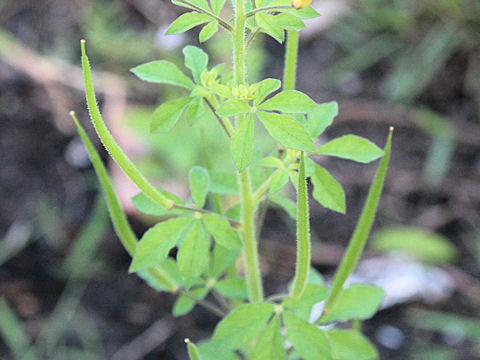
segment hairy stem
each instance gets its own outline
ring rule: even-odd
[[[307,284],[311,258],[310,231],[308,197],[305,172],[304,153],[301,152],[300,166],[299,170],[298,183],[297,206],[297,253],[296,268],[294,280],[291,293],[291,296],[294,300],[300,298],[304,291]]]
[[[328,314],[339,295],[343,289],[344,284],[355,268],[359,260],[364,248],[374,220],[387,171],[390,157],[391,141],[392,137],[393,127],[391,127],[384,150],[385,153],[381,160],[368,194],[367,199],[356,227],[352,236],[345,254],[339,267],[335,275],[330,292],[325,303],[324,314]]]
[[[241,200],[241,209],[242,227],[241,231],[244,248],[244,258],[246,270],[246,276],[249,299],[252,302],[258,302],[263,300],[263,288],[261,278],[255,229],[255,201],[252,192],[248,167],[246,170],[238,173],[238,179],[240,188]],[[245,14],[245,3],[241,0],[235,1],[235,26],[233,34],[233,52],[234,74],[235,83],[238,85],[245,83],[245,23],[246,19]]]
[[[166,209],[170,209],[174,207],[174,202],[167,198],[156,189],[144,176],[136,167],[119,146],[106,126],[103,120],[99,109],[97,103],[93,85],[89,61],[85,49],[85,40],[81,40],[82,64],[84,76],[86,96],[91,119],[96,131],[104,146],[111,156],[134,183],[151,199]]]
[[[287,37],[285,59],[284,69],[283,88],[285,90],[291,90],[295,89],[296,81],[297,58],[298,56],[299,32],[294,30],[287,30]]]

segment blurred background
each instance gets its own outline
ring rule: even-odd
[[[169,135],[148,135],[148,121],[156,105],[179,94],[173,88],[142,83],[128,71],[133,66],[156,59],[167,59],[181,65],[181,48],[189,42],[210,52],[210,64],[230,63],[230,41],[221,32],[206,44],[198,44],[198,27],[184,35],[164,36],[165,29],[183,10],[163,0],[42,0],[0,0],[0,359],[186,359],[183,337],[198,341],[208,337],[217,319],[198,306],[187,316],[172,316],[175,296],[156,292],[138,277],[127,274],[129,259],[112,230],[105,205],[98,193],[96,177],[67,112],[75,109],[105,160],[109,161],[88,124],[80,66],[79,40],[85,37],[94,71],[94,81],[106,121],[121,145],[148,177],[185,199],[188,195],[185,177],[190,166],[204,162],[198,139],[202,135],[184,121]],[[382,311],[362,325],[367,336],[376,344],[383,359],[480,359],[480,4],[479,0],[315,0],[313,5],[323,16],[309,21],[302,32],[297,87],[318,102],[339,101],[340,115],[318,142],[349,133],[365,136],[383,147],[389,125],[395,126],[392,161],[374,229],[367,251],[353,280],[382,286],[387,292]],[[347,216],[329,212],[312,202],[313,264],[328,281],[342,255],[363,204],[376,164],[361,166],[344,161],[318,158],[344,186],[347,197]],[[268,210],[260,248],[267,293],[282,292],[295,267],[294,222],[282,208]],[[258,38],[248,55],[250,83],[267,76],[282,78],[283,47],[270,38]],[[110,162],[111,173],[134,228],[140,236],[156,219],[140,216],[129,199],[138,191]],[[205,130],[217,170],[233,166],[215,124]]]

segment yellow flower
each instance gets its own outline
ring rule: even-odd
[[[292,5],[297,9],[302,9],[308,7],[312,2],[312,0],[292,0]]]

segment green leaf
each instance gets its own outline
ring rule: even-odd
[[[206,0],[188,0],[195,5],[196,5],[205,10],[209,11],[211,10],[208,4],[208,1]]]
[[[203,214],[202,219],[208,232],[212,235],[217,243],[228,249],[238,249],[241,245],[241,241],[239,236],[236,230],[231,227],[229,222],[225,219],[215,214]]]
[[[134,272],[155,266],[166,260],[169,252],[178,242],[182,234],[188,226],[193,221],[193,217],[181,217],[159,223],[148,230],[143,236],[137,246],[133,258],[133,260],[129,269],[129,272]]]
[[[195,307],[196,301],[185,295],[180,294],[176,300],[172,310],[172,314],[176,317],[184,315],[191,311]],[[193,289],[189,292],[199,299],[204,299],[210,290],[204,287]]]
[[[285,28],[291,30],[299,31],[305,28],[305,24],[302,20],[292,14],[284,13],[275,16],[278,22]]]
[[[299,150],[312,152],[315,148],[314,144],[308,132],[303,125],[292,118],[287,116],[274,113],[269,113],[261,111],[256,113],[259,119],[264,125],[272,137],[288,148]]]
[[[337,182],[329,172],[318,164],[315,164],[315,171],[311,179],[314,187],[312,195],[320,204],[329,209],[345,214],[346,210],[345,199],[345,194],[341,184]]]
[[[197,96],[192,98],[192,100],[189,105],[186,115],[188,124],[191,125],[205,113],[205,109],[204,105],[203,98],[199,96]]]
[[[371,245],[374,250],[381,252],[392,252],[405,254],[420,261],[431,263],[436,263],[440,264],[449,263],[455,260],[458,254],[457,250],[447,238],[439,234],[422,228],[405,226],[394,226],[382,229],[374,235]]]
[[[284,360],[286,357],[286,352],[284,342],[284,337],[281,333],[281,324],[280,320],[278,316],[274,316],[273,318],[265,330],[260,335],[256,344],[252,351],[251,356],[251,360]]]
[[[271,15],[263,13],[255,13],[255,19],[257,24],[261,29],[264,32],[271,36],[280,43],[283,43],[285,37],[284,30],[281,23],[277,20],[276,16]]]
[[[190,287],[195,279],[199,277],[204,271],[209,259],[209,254],[210,242],[209,237],[201,221],[197,220],[193,224],[185,236],[185,238],[177,254],[178,267],[184,281],[186,288]]]
[[[244,170],[251,162],[254,151],[254,123],[253,114],[248,114],[247,116],[240,120],[241,121],[234,133],[231,139],[231,151],[232,155],[235,165],[239,171]]]
[[[202,29],[199,34],[199,41],[203,43],[204,42],[208,40],[217,32],[218,32],[218,22],[216,21],[211,21],[211,22],[205,25]]]
[[[142,80],[155,83],[160,83],[174,85],[186,88],[190,90],[194,89],[194,84],[191,79],[181,72],[176,65],[165,60],[158,61],[154,61],[134,67],[130,71],[134,73],[139,78]]]
[[[279,89],[281,85],[281,81],[277,79],[269,78],[263,80],[257,84],[258,86],[255,92],[254,105],[256,106],[260,103],[270,94],[275,91]]]
[[[263,166],[268,167],[281,169],[285,168],[285,166],[281,159],[271,156],[270,156],[262,159],[260,163]]]
[[[297,207],[295,202],[294,202],[290,199],[279,195],[275,195],[275,196],[270,197],[270,201],[284,209],[287,214],[293,219],[297,218],[296,217]]]
[[[168,210],[161,206],[150,198],[144,193],[140,192],[131,198],[132,202],[136,208],[136,209],[145,214],[150,215],[159,216],[167,214],[177,215],[186,213],[182,210],[174,209]],[[175,195],[159,188],[156,189],[168,199],[172,200],[177,204],[183,205],[183,201]]]
[[[248,300],[248,294],[247,287],[245,279],[235,278],[227,278],[221,280],[215,284],[215,289],[224,296],[229,299],[244,300]]]
[[[209,342],[204,342],[198,345],[198,349],[201,355],[201,360],[242,360],[234,351],[226,349],[221,348]]]
[[[209,190],[210,182],[209,174],[207,170],[198,166],[196,166],[190,169],[189,175],[191,194],[194,201],[197,207],[203,208]]]
[[[313,138],[318,138],[325,130],[329,126],[333,123],[334,117],[338,115],[338,104],[335,102],[330,102],[328,103],[320,104],[315,110],[308,114],[308,118],[307,127],[309,131]]]
[[[369,235],[376,213],[387,171],[390,157],[393,128],[390,128],[389,134],[387,138],[387,142],[384,149],[384,155],[380,162],[374,179],[370,187],[366,202],[364,206],[358,222],[351,238],[345,254],[340,265],[337,270],[336,274],[331,287],[331,290],[325,304],[325,311],[328,312],[335,303],[338,296],[342,291],[344,284],[355,268],[362,253]]]
[[[230,173],[217,171],[211,171],[210,174],[210,190],[212,193],[224,195],[237,195],[239,192],[237,179],[235,175]]]
[[[233,116],[250,112],[250,107],[245,101],[234,99],[230,99],[232,100],[228,100],[221,105],[216,111],[219,116],[224,116],[226,117]]]
[[[349,330],[343,330],[333,329],[325,332],[330,346],[332,355],[334,360],[349,360],[353,359],[358,360],[372,360],[378,358],[378,353],[371,343],[361,334],[357,332]]]
[[[219,15],[225,4],[226,0],[212,0],[210,1],[212,8],[213,12],[217,15]]]
[[[200,13],[194,12],[190,12],[182,15],[175,20],[170,26],[167,30],[165,34],[167,35],[172,34],[176,34],[184,32],[194,27],[199,25],[210,21],[212,19],[208,15]]]
[[[184,110],[189,104],[191,102],[191,98],[185,98],[180,98],[163,104],[158,107],[153,114],[150,126],[150,133],[165,133],[170,131],[174,127]]]
[[[302,9],[298,9],[298,10],[292,7],[290,8],[283,8],[278,10],[279,12],[288,13],[289,13],[303,19],[314,18],[320,16],[320,14],[314,9],[310,6]]]
[[[218,278],[232,265],[234,264],[238,257],[240,253],[240,249],[232,250],[227,249],[221,246],[217,243],[214,247],[213,254],[209,268],[208,273],[207,271],[209,277]]]
[[[318,106],[311,98],[304,94],[298,91],[294,90],[289,90],[278,93],[278,94],[262,103],[258,108],[262,110],[277,111],[288,113],[309,113],[315,110]]]
[[[207,67],[209,57],[203,50],[197,47],[189,45],[183,48],[183,52],[185,59],[185,66],[191,70],[193,76],[196,83],[200,85],[200,75]]]
[[[289,340],[293,345],[293,346],[300,356],[306,360],[317,360],[319,359],[332,360],[330,352],[330,346],[324,332],[312,324],[295,316],[295,315],[287,311],[283,312],[283,318],[287,331]]]
[[[367,163],[375,160],[384,155],[384,153],[378,146],[366,139],[355,135],[347,135],[334,139],[327,143],[318,147],[317,152],[318,154],[323,155],[333,156],[362,163]]]
[[[327,297],[328,291],[326,287],[319,285],[312,284],[308,283],[301,297],[297,299],[293,299],[289,298],[285,299],[282,303],[283,306],[287,308],[294,309],[298,308],[311,307],[316,304],[322,301]]]
[[[273,194],[278,191],[282,189],[288,182],[289,176],[289,171],[285,169],[280,169],[280,170],[273,174],[272,179],[270,185],[270,193]]]
[[[327,324],[336,321],[345,321],[353,319],[358,319],[363,320],[372,317],[380,307],[385,294],[382,289],[374,286],[366,285],[361,285],[355,284],[342,291],[338,296],[330,311],[320,318],[320,324]]]
[[[242,305],[236,308],[223,319],[216,327],[211,343],[223,348],[232,349],[238,349],[247,346],[255,337],[259,332],[263,330],[267,322],[273,313],[274,309],[274,305],[269,303],[251,303]]]

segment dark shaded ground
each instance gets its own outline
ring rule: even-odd
[[[405,321],[405,312],[413,307],[429,308],[479,318],[480,271],[471,237],[478,236],[480,201],[480,125],[474,100],[462,90],[466,65],[466,54],[455,54],[417,101],[450,118],[459,130],[460,138],[447,176],[439,187],[433,188],[421,180],[422,165],[431,140],[413,124],[407,112],[380,99],[376,85],[381,80],[384,63],[379,64],[361,74],[365,89],[352,99],[332,90],[326,92],[310,81],[311,74],[316,74],[323,65],[317,49],[328,41],[320,36],[303,46],[298,89],[314,91],[311,96],[320,102],[337,99],[341,109],[337,123],[325,136],[332,137],[351,132],[371,139],[378,144],[383,144],[388,126],[392,123],[396,128],[391,167],[376,226],[400,223],[427,227],[449,237],[460,253],[459,262],[447,269],[458,282],[450,297],[432,306],[417,302],[399,305],[381,312],[363,326],[372,341],[380,324],[394,325],[404,333],[405,341],[398,349],[392,350],[379,346],[383,359],[406,359],[419,343],[449,344],[459,359],[474,359],[478,345],[468,340],[449,342],[438,333],[415,329]],[[75,134],[56,125],[50,96],[44,87],[17,69],[0,60],[0,233],[3,237],[14,224],[24,224],[31,229],[30,244],[0,267],[0,290],[24,323],[27,333],[35,339],[49,317],[66,285],[66,279],[57,273],[76,236],[92,211],[95,195],[95,179],[88,163],[70,160],[68,149],[75,145]],[[174,319],[170,313],[174,298],[171,294],[157,293],[136,276],[127,274],[129,259],[110,229],[102,239],[96,258],[104,271],[94,271],[76,282],[84,315],[95,324],[103,342],[105,359],[185,359],[183,339],[186,335],[196,340],[207,338],[217,319],[198,306],[190,315]],[[312,228],[325,246],[317,248],[316,267],[328,276],[347,242],[362,206],[375,165],[360,166],[343,161],[332,162],[320,159],[346,188],[348,210],[347,216],[336,215],[317,206],[312,206]],[[71,11],[79,11],[86,2],[79,1],[69,6],[53,0],[44,6],[19,1],[16,8],[10,3],[1,10],[2,27],[36,50],[52,49],[55,35],[61,32],[76,33],[81,16]],[[268,293],[281,292],[293,271],[294,248],[292,224],[278,211],[270,210],[261,236],[267,241],[262,246],[266,272],[265,283]],[[280,47],[269,41],[266,48],[274,52],[266,74],[277,77],[281,74]],[[138,7],[126,4],[121,9],[135,27],[142,26]],[[82,110],[83,96],[79,91],[68,89],[72,106]],[[146,344],[130,343],[134,338],[150,329],[157,335]],[[66,343],[77,344],[80,338],[68,332]],[[132,219],[139,235],[146,229],[144,225]],[[5,346],[0,341],[0,357],[7,358]],[[58,23],[56,19],[59,14],[69,14]],[[119,348],[129,343],[131,347],[118,353]],[[129,348],[137,357],[127,355]]]

